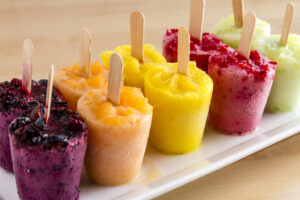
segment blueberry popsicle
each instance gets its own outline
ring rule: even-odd
[[[212,32],[214,34],[224,42],[230,46],[235,49],[238,49],[241,37],[242,32],[243,20],[243,0],[233,0],[233,7],[234,15],[230,15],[229,17],[222,19],[221,19],[219,23],[213,27]],[[254,39],[270,35],[271,31],[270,24],[265,21],[258,19],[255,28]]]
[[[154,67],[158,67],[161,64],[166,62],[165,58],[150,44],[144,44],[144,14],[140,11],[133,11],[130,16],[131,34],[131,45],[123,45],[118,47],[113,51],[107,51],[100,55],[104,64],[109,65],[110,56],[114,53],[117,53],[121,55],[123,60],[124,66],[124,85],[129,86],[141,88],[143,91],[144,85],[144,76],[146,71]]]
[[[247,45],[240,46],[239,51],[235,51],[231,53],[215,53],[210,57],[209,62],[208,73],[213,80],[214,84],[214,90],[209,115],[209,120],[214,127],[228,134],[237,135],[244,135],[254,132],[257,128],[261,119],[267,100],[273,81],[275,75],[276,63],[271,61],[256,51],[250,51],[250,49],[255,22],[255,16],[251,13],[246,16],[241,45],[242,43]]]
[[[181,52],[179,50],[179,63],[168,63],[163,67],[150,70],[145,74],[145,94],[150,103],[154,107],[153,114],[153,120],[150,133],[150,142],[155,148],[166,153],[171,153],[176,154],[187,153],[200,147],[208,113],[213,87],[213,83],[210,77],[203,71],[195,66],[195,62],[189,62],[189,56],[188,52],[189,48],[189,40],[185,45],[186,55],[184,64],[180,63],[181,58],[180,57]],[[190,37],[187,31],[183,27],[179,31],[179,43],[180,41],[180,31],[184,39],[188,41]],[[186,71],[182,73],[179,67],[183,65]]]
[[[90,45],[91,37],[89,31],[86,29],[82,29],[81,36],[81,53],[79,65],[78,63],[73,66],[62,68],[55,72],[54,82],[54,86],[59,89],[62,94],[68,103],[71,110],[76,111],[78,99],[86,92],[92,89],[98,89],[107,87],[108,72],[108,65],[101,64],[97,61],[93,63],[90,63],[90,59],[91,53],[90,49],[91,43]]]
[[[67,102],[52,101],[50,108],[48,103],[46,107],[41,104],[36,105],[24,115],[15,119],[9,127],[12,158],[18,193],[21,200],[29,200],[36,199],[51,200],[55,199],[60,200],[79,200],[79,185],[87,141],[87,127],[77,113],[69,111],[67,107]],[[51,110],[50,117],[46,120],[44,113],[47,109]]]
[[[266,110],[270,112],[283,112],[290,111],[299,107],[300,97],[300,52],[300,36],[296,34],[289,34],[289,30],[286,34],[281,34],[272,35],[262,38],[257,38],[254,42],[253,47],[269,58],[277,62],[278,65],[274,81],[266,107]],[[293,4],[288,4],[286,12],[287,15],[290,16],[289,20],[291,23],[293,12]],[[284,36],[285,38],[283,44],[282,40]],[[284,33],[284,27],[287,26],[283,26],[283,33]]]
[[[93,90],[88,92],[79,99],[77,109],[80,115],[86,122],[89,128],[89,134],[87,152],[85,163],[86,170],[89,177],[94,183],[105,185],[118,185],[127,183],[138,176],[142,163],[147,143],[152,117],[152,107],[144,96],[140,88],[125,86],[120,87],[121,83],[122,75],[118,75],[117,83],[109,81],[108,90]],[[110,59],[110,73],[115,69],[114,59]],[[118,62],[121,63],[121,57],[112,53],[112,58],[117,56]],[[119,88],[117,92],[109,92],[114,88]],[[114,83],[118,87],[109,87]]]

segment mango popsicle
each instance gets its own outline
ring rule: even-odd
[[[203,71],[196,67],[195,62],[187,62],[187,69],[187,74],[178,73],[178,63],[171,63],[165,64],[165,67],[153,69],[147,72],[145,76],[145,94],[150,103],[154,107],[153,116],[153,120],[150,133],[150,143],[157,149],[167,153],[187,153],[194,150],[200,146],[204,130],[209,107],[213,88],[213,83],[210,77]],[[191,36],[186,32],[188,39]],[[185,46],[189,49],[189,43]],[[189,56],[187,53],[187,61]]]
[[[129,182],[137,176],[141,167],[149,134],[152,117],[152,107],[144,96],[140,88],[137,88],[125,86],[121,87],[119,95],[119,102],[110,102],[109,97],[110,85],[108,90],[93,90],[88,92],[79,99],[78,104],[78,111],[80,115],[86,122],[89,128],[89,134],[87,151],[85,161],[86,170],[90,179],[96,183],[104,185],[119,185]]]
[[[300,36],[296,34],[289,34],[289,29],[285,39],[285,44],[282,44],[283,34],[272,35],[262,38],[257,38],[254,42],[253,47],[269,58],[277,62],[278,67],[277,68],[275,77],[274,81],[266,107],[266,110],[272,112],[282,112],[289,111],[295,109],[299,106],[300,98],[300,56]],[[292,4],[288,4],[286,13],[289,15],[294,11],[288,9],[294,9]],[[291,24],[292,16],[290,16],[290,21],[289,25]],[[285,27],[283,26],[283,32]]]
[[[87,29],[82,29],[81,34],[80,63],[72,66],[59,69],[55,73],[54,82],[54,86],[59,89],[64,97],[68,103],[71,110],[76,111],[78,99],[86,92],[92,89],[99,89],[107,87],[108,71],[108,66],[101,64],[97,61],[91,64],[90,62],[91,52],[91,35]]]

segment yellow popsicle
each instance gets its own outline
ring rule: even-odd
[[[166,63],[166,61],[162,54],[156,50],[153,46],[149,44],[145,44],[144,47],[144,62],[142,63],[136,58],[131,55],[131,46],[129,45],[125,45],[117,47],[114,51],[107,51],[100,55],[102,59],[103,64],[108,65],[109,65],[109,59],[111,54],[114,53],[118,53],[122,56],[124,67],[124,84],[128,86],[137,87],[142,89],[143,91],[144,85],[144,78],[145,72],[152,68],[159,67],[161,63],[162,64]]]
[[[145,95],[149,100],[150,104],[154,106],[153,115],[153,119],[150,134],[150,142],[155,148],[167,153],[186,153],[195,150],[200,146],[206,121],[211,98],[213,87],[213,83],[210,77],[203,71],[197,68],[194,62],[189,62],[189,72],[187,76],[179,73],[177,73],[177,63],[169,63],[164,67],[153,69],[148,71],[145,76]]]
[[[72,66],[59,69],[55,73],[54,81],[54,85],[62,94],[68,103],[70,108],[74,111],[76,111],[78,99],[86,92],[92,89],[98,89],[107,88],[108,72],[108,66],[98,63],[100,62],[96,62],[91,65],[91,76],[92,77],[88,78],[84,70],[79,68],[79,64]]]
[[[88,175],[91,180],[99,184],[106,185],[119,185],[129,182],[137,176],[141,167],[150,130],[152,115],[152,107],[139,88],[123,86],[121,90],[120,105],[115,105],[106,100],[106,90],[93,90],[88,92],[79,99],[78,104],[78,112],[88,125],[89,130],[88,145],[86,155],[85,164]]]

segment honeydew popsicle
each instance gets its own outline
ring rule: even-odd
[[[190,61],[196,61],[197,67],[207,72],[208,59],[212,52],[217,51],[229,51],[233,50],[229,47],[213,34],[205,33],[202,34],[205,4],[204,0],[190,0],[190,29],[189,31],[191,36],[190,41]],[[178,33],[178,29],[167,29],[166,33],[163,39],[163,54],[168,62],[177,62]]]
[[[64,97],[67,101],[71,110],[76,111],[78,99],[86,92],[92,89],[98,89],[107,87],[108,72],[108,66],[101,64],[97,61],[91,64],[91,37],[90,32],[86,29],[82,29],[81,31],[80,60],[79,64],[76,64],[73,66],[62,68],[56,71],[54,79],[54,84],[61,92]]]
[[[123,69],[122,58],[117,53],[111,54],[108,88],[108,90],[93,90],[88,92],[79,99],[78,104],[78,111],[80,115],[86,122],[89,128],[89,134],[87,152],[85,160],[85,165],[88,176],[94,183],[105,185],[118,185],[127,183],[136,177],[139,173],[142,164],[150,129],[153,109],[144,96],[140,88],[125,86],[121,87],[122,83],[122,73]]]
[[[51,102],[54,69],[53,66],[51,68],[47,92],[46,105],[39,104],[26,114],[14,120],[9,128],[11,149],[13,165],[18,193],[21,200],[43,199],[44,200],[79,200],[79,186],[84,157],[87,143],[87,136],[88,132],[86,124],[82,120],[77,113],[71,112],[67,107],[67,102]]]
[[[41,80],[37,82],[32,80],[31,76],[32,74],[32,57],[33,45],[30,39],[25,39],[23,46],[23,76],[22,80],[15,78],[9,82],[7,81],[0,83],[0,166],[9,172],[13,172],[9,139],[8,127],[15,118],[25,112],[33,106],[39,103],[44,104],[47,85],[47,80]],[[53,95],[53,99],[56,101],[62,101],[63,99],[60,93],[54,88]]]
[[[133,11],[130,17],[131,41],[131,45],[123,45],[118,47],[113,51],[107,51],[100,55],[102,59],[103,64],[109,65],[110,56],[114,53],[117,53],[121,55],[123,60],[124,66],[124,84],[128,86],[137,87],[143,90],[144,84],[144,75],[147,70],[160,65],[166,62],[165,58],[150,44],[144,44],[144,26],[145,22],[144,14],[140,11]]]
[[[221,39],[224,42],[235,49],[238,49],[241,37],[243,24],[244,2],[243,0],[232,0],[233,10],[233,15],[223,19],[212,29],[212,33],[217,35],[217,37]],[[270,35],[271,31],[270,24],[265,21],[261,20],[257,18],[257,20],[255,28],[254,39]]]
[[[216,53],[211,56],[209,61],[208,72],[214,83],[214,90],[209,115],[209,120],[214,127],[228,134],[235,135],[245,135],[253,132],[257,129],[262,116],[273,81],[276,67],[276,63],[271,61],[256,51],[250,51],[251,44],[253,36],[256,19],[254,13],[249,13],[245,18],[240,46],[239,49],[232,53]]]
[[[213,89],[213,83],[210,77],[203,71],[196,67],[195,62],[189,62],[189,44],[190,36],[188,32],[185,28],[180,28],[178,36],[178,63],[168,63],[163,67],[150,70],[145,74],[145,94],[150,103],[154,107],[153,116],[153,120],[150,133],[150,142],[158,150],[168,153],[178,154],[187,153],[200,147]]]
[[[293,4],[289,3],[286,8],[286,12],[281,35],[272,35],[262,38],[257,38],[254,42],[253,47],[269,58],[277,62],[278,65],[274,81],[268,101],[266,106],[266,110],[272,112],[283,112],[292,110],[298,107],[300,102],[300,36],[295,34],[289,34],[290,26],[292,21],[293,15]]]

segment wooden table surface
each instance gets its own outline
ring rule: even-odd
[[[34,64],[34,78],[38,78],[47,72],[49,65],[53,63],[58,67],[70,65],[78,61],[78,41],[80,28],[85,27],[90,29],[93,37],[92,46],[92,59],[97,59],[99,53],[125,43],[129,43],[129,13],[134,10],[139,9],[145,13],[146,19],[146,42],[151,43],[161,50],[162,37],[166,28],[183,26],[188,26],[189,0],[56,0],[0,0],[0,56],[1,64],[0,76],[8,79],[21,73],[22,53],[22,43],[25,38],[32,38],[35,47],[33,60]],[[300,134],[292,137],[209,175],[157,198],[157,200],[182,200],[186,199],[217,200],[227,199],[234,200],[248,200],[252,199],[275,200],[300,199]],[[245,0],[245,10],[254,12],[260,17],[271,23],[273,32],[279,34],[287,0]],[[207,31],[218,22],[220,18],[225,17],[232,13],[231,0],[206,0],[205,24],[203,28]],[[296,10],[292,31],[300,33],[300,0],[295,0]]]

